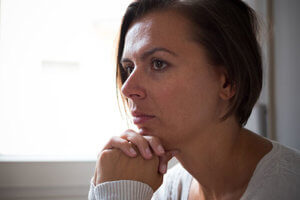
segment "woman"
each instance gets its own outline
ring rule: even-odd
[[[266,139],[244,128],[252,109],[258,98],[262,87],[262,64],[260,50],[256,37],[257,27],[254,11],[240,0],[138,0],[129,5],[122,22],[117,59],[117,81],[118,87],[133,117],[133,121],[139,131],[128,130],[118,137],[113,137],[99,154],[94,177],[92,179],[89,199],[209,199],[296,199],[300,197],[298,189],[300,185],[299,179],[300,153],[271,140]],[[166,173],[167,163],[174,155],[180,163]]]

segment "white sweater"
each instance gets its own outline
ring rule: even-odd
[[[300,151],[282,145],[275,141],[271,140],[273,146],[272,150],[261,159],[257,165],[246,190],[240,200],[300,200]],[[153,191],[150,186],[141,182],[126,180],[107,182],[95,186],[92,178],[88,199],[91,200],[158,200],[187,200],[188,198],[189,190],[193,177],[179,164],[168,171],[160,188],[153,194]]]

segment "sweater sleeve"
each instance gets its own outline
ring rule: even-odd
[[[95,186],[92,178],[90,185],[90,189],[88,197],[88,200],[122,200],[126,199],[131,200],[148,200],[152,199],[153,191],[150,186],[144,183],[137,181],[130,180],[126,180],[112,181],[99,184]]]

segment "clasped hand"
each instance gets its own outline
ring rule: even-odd
[[[112,137],[102,150],[98,155],[94,177],[94,184],[97,185],[108,181],[125,180],[133,180],[142,182],[148,184],[152,188],[154,192],[159,188],[163,180],[163,174],[165,174],[167,170],[167,162],[175,155],[176,151],[165,151],[160,141],[157,137],[149,136],[142,136],[134,131],[129,129],[123,133],[120,137]]]

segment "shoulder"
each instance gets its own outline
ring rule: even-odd
[[[300,151],[286,146],[274,141],[271,141],[273,145],[272,150],[266,155],[262,159],[258,164],[250,181],[248,187],[245,194],[250,198],[243,198],[246,199],[275,199],[273,200],[282,199],[295,199],[299,198],[300,194]]]
[[[272,141],[273,147],[274,148],[273,155],[271,155],[271,159],[267,162],[267,164],[272,165],[274,170],[273,171],[274,175],[280,176],[287,175],[287,176],[292,175],[296,175],[299,179],[300,173],[300,151],[296,149],[289,147],[274,141]]]
[[[181,197],[185,197],[188,193],[190,184],[192,180],[192,176],[182,167],[180,163],[177,163],[173,168],[169,169],[167,173],[164,177],[163,183],[159,189],[154,193],[154,199],[185,199]]]
[[[258,176],[259,172],[263,172],[264,173],[259,175],[263,175],[265,176],[269,175],[272,175],[272,177],[281,177],[285,175],[289,176],[290,175],[295,175],[299,176],[300,174],[300,151],[296,149],[292,148],[271,140],[273,146],[272,150],[261,159],[257,166],[257,174]]]

